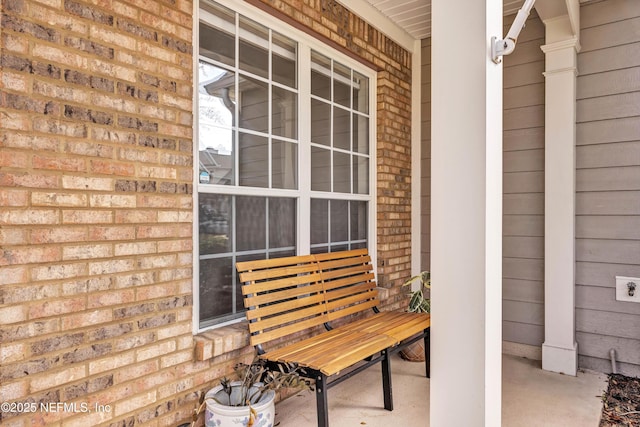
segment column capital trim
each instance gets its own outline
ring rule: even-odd
[[[553,75],[569,72],[573,72],[574,76],[578,76],[578,72],[577,67],[564,67],[566,68],[557,69],[546,71],[542,73],[544,77],[549,77]]]
[[[576,36],[564,40],[548,44],[541,46],[541,50],[546,54],[557,51],[573,48],[575,49],[576,53],[581,50],[581,46],[578,37],[574,37]]]

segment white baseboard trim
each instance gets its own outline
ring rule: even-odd
[[[542,369],[567,375],[576,376],[578,367],[578,358],[577,343],[574,342],[572,348],[559,347],[544,343],[542,346]]]
[[[502,353],[508,355],[525,358],[533,360],[542,360],[542,351],[541,347],[525,344],[518,343],[507,341],[503,341],[502,346]]]

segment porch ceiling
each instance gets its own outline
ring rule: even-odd
[[[431,0],[365,0],[384,15],[394,22],[408,33],[415,39],[421,39],[429,37],[431,33]],[[507,15],[514,13],[520,8],[525,0],[504,0],[504,14]],[[594,0],[580,0],[580,3],[585,3]]]

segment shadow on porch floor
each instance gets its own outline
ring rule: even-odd
[[[580,372],[576,378],[542,371],[539,362],[511,356],[503,356],[503,384],[502,425],[508,427],[560,426],[565,427],[598,427],[602,405],[600,397],[606,388],[606,375],[590,372]],[[329,412],[331,427],[349,427],[364,426],[373,427],[392,426],[397,427],[414,425],[429,426],[429,380],[424,377],[424,363],[405,362],[397,356],[392,360],[394,411],[390,412],[383,409],[381,377],[379,364],[329,390]],[[303,392],[278,404],[276,420],[280,422],[279,427],[311,427],[316,425],[315,397],[313,393]],[[453,413],[450,426],[457,426]]]

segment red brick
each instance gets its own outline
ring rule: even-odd
[[[0,204],[3,208],[12,207],[22,207],[27,206],[28,202],[28,192],[25,190],[16,190],[0,189]]]
[[[30,235],[32,244],[54,243],[75,242],[86,241],[88,234],[88,229],[84,227],[56,227],[54,228],[40,228],[32,230]]]
[[[113,175],[124,176],[133,176],[135,173],[135,167],[133,164],[116,162],[111,161],[93,160],[90,168],[92,173],[99,174]]]
[[[87,265],[83,263],[77,263],[75,264],[60,264],[49,266],[44,266],[42,267],[38,266],[31,268],[31,277],[33,281],[43,281],[61,279],[65,279],[83,276],[87,274],[88,270]]]
[[[92,227],[89,231],[89,238],[92,240],[131,240],[135,238],[135,227],[115,226],[109,227]]]
[[[17,248],[12,248],[0,249],[0,265],[16,265],[23,264],[42,263],[58,261],[61,259],[61,249],[58,247],[25,247]]]
[[[27,164],[28,158],[25,153],[15,152],[0,152],[0,167],[5,168],[18,168],[27,169]]]
[[[64,210],[62,213],[62,224],[96,224],[113,223],[113,213],[109,211]]]
[[[118,290],[110,292],[92,294],[88,296],[88,303],[87,307],[90,308],[109,307],[129,303],[135,300],[135,294],[134,290]]]
[[[87,201],[88,197],[84,194],[52,192],[33,192],[31,198],[32,206],[50,206],[73,207],[82,207],[87,206]]]

